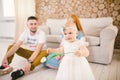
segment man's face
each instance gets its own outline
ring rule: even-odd
[[[27,25],[31,32],[34,33],[37,31],[38,25],[38,21],[33,19],[34,20],[29,20],[27,23]]]

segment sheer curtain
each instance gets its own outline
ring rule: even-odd
[[[35,0],[14,0],[15,4],[15,41],[19,38],[20,34],[24,31],[25,28],[27,28],[26,23],[27,17],[32,16],[30,15],[35,15]]]

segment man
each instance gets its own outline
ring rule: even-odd
[[[2,65],[0,67],[0,74],[5,74],[10,72],[11,71],[12,71],[12,67],[9,66],[9,65],[12,61],[13,57],[15,53],[27,59],[27,60],[23,69],[20,69],[16,71],[12,72],[11,77],[12,77],[12,80],[14,80],[22,76],[26,73],[32,70],[38,65],[40,64],[40,59],[43,57],[47,56],[47,53],[45,49],[46,44],[45,46],[46,39],[45,34],[43,31],[39,30],[38,29],[38,19],[36,17],[32,16],[28,17],[27,21],[27,25],[28,29],[23,32],[16,43],[14,45],[10,45],[8,48],[7,52],[2,61]],[[4,72],[4,71],[7,67],[8,69],[8,70]],[[23,44],[25,45],[22,45]]]

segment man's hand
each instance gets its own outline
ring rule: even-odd
[[[2,61],[2,65],[4,65],[4,64],[8,65],[8,61],[7,58],[4,58]]]
[[[31,65],[32,64],[27,61],[25,64],[25,65],[24,69],[26,73],[30,72]]]

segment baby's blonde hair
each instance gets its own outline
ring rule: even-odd
[[[66,23],[64,27],[64,31],[68,29],[71,29],[76,31],[77,34],[78,32],[77,28],[75,24],[76,23]]]

